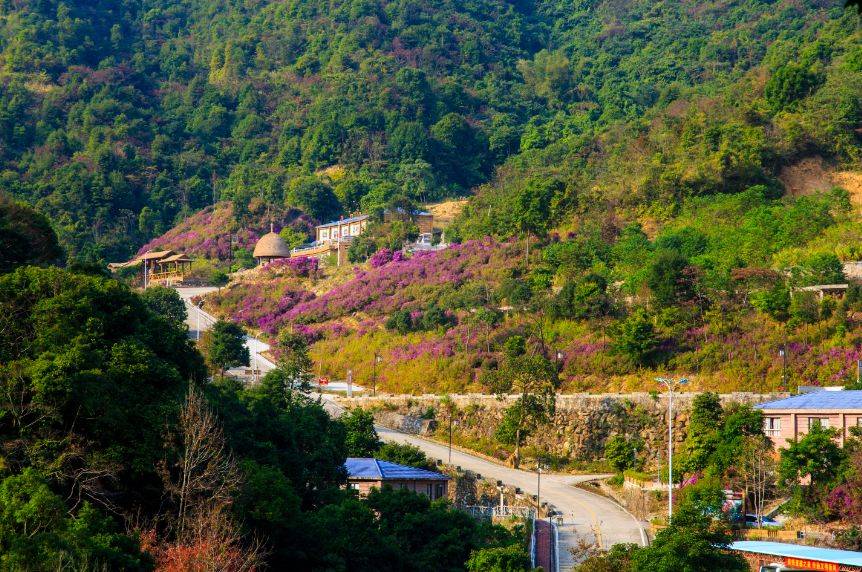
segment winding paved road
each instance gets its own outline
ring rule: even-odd
[[[562,512],[564,523],[559,529],[560,556],[560,570],[570,570],[574,567],[575,561],[569,549],[577,544],[579,539],[598,542],[601,547],[607,548],[616,543],[629,543],[646,544],[644,525],[614,502],[602,496],[577,488],[575,484],[593,480],[599,475],[569,475],[543,474],[541,480],[541,501],[551,503],[558,512]],[[527,494],[537,494],[537,477],[536,473],[511,468],[459,450],[452,449],[452,464],[479,473],[484,477],[502,481],[508,485],[519,487]],[[377,430],[381,438],[388,441],[411,444],[420,448],[431,458],[448,460],[448,449],[446,445],[383,427],[377,426]]]
[[[575,564],[574,558],[569,549],[575,546],[582,539],[605,548],[617,543],[631,543],[646,544],[645,526],[611,500],[576,487],[573,485],[595,479],[599,475],[581,475],[577,476],[546,474],[541,477],[541,501],[551,503],[557,512],[563,512],[563,525],[559,527],[560,571],[571,570]],[[511,468],[453,448],[452,453],[452,463],[462,468],[522,489],[526,494],[537,494],[537,477],[536,473]],[[411,444],[420,448],[431,458],[448,459],[448,447],[442,444],[380,426],[375,427],[381,438],[388,441]],[[210,292],[217,288],[199,288],[176,288],[187,305],[188,315],[187,323],[192,337],[196,337],[198,328],[202,331],[208,329],[215,320],[212,316],[191,304],[192,297]],[[261,341],[249,336],[245,341],[250,350],[252,362],[263,374],[276,366],[261,354],[270,347]],[[334,415],[340,414],[344,409],[329,396],[321,395],[327,410]]]

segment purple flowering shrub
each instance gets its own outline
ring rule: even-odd
[[[369,258],[369,265],[373,268],[378,268],[391,262],[399,262],[405,260],[406,258],[403,251],[393,251],[387,248],[383,248],[379,250]]]
[[[263,270],[272,271],[273,273],[286,272],[298,277],[308,277],[317,275],[319,268],[319,261],[316,257],[300,256],[300,257],[280,259],[272,261],[263,266]]]
[[[288,312],[288,319],[309,323],[323,322],[361,311],[370,315],[383,316],[404,308],[415,309],[436,303],[443,292],[456,290],[469,281],[480,280],[493,285],[501,271],[516,264],[517,260],[510,252],[514,247],[508,243],[500,243],[487,239],[468,242],[435,252],[417,252],[407,259],[393,255],[389,261],[375,268],[356,272],[353,279],[312,300],[301,303]]]
[[[272,280],[261,282],[242,282],[207,297],[208,308],[218,315],[227,316],[233,321],[274,336],[286,323],[285,314],[300,302],[308,301],[314,298],[314,294],[299,287],[295,280]]]
[[[226,260],[230,257],[231,233],[235,236],[234,247],[252,250],[259,239],[270,230],[269,225],[270,221],[265,213],[254,213],[245,217],[250,220],[241,222],[236,219],[232,202],[223,201],[209,206],[189,217],[167,232],[144,245],[137,253],[142,254],[149,250],[177,250],[193,256],[213,259]],[[286,225],[308,233],[313,227],[313,221],[298,211],[293,210],[276,217],[274,230],[278,232]]]

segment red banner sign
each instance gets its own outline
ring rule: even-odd
[[[819,562],[805,559],[790,557],[785,557],[785,565],[801,569],[828,572],[840,572],[839,565],[835,563]]]

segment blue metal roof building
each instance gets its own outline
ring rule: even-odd
[[[732,550],[750,554],[762,555],[766,557],[761,566],[761,570],[833,570],[837,571],[854,570],[862,570],[862,552],[834,549],[767,541],[736,541],[729,546]],[[768,564],[780,564],[779,568]]]
[[[387,486],[398,489],[405,489],[428,496],[432,500],[448,496],[448,482],[451,478],[444,474],[424,469],[412,467],[372,458],[348,458],[345,463],[345,467],[348,473],[348,485],[362,495],[366,495],[373,488],[380,488]]]
[[[840,391],[817,391],[759,404],[755,407],[762,410],[804,410],[808,409],[827,410],[862,410],[862,390],[844,390]]]
[[[369,215],[361,214],[358,215],[322,224],[317,226],[316,228],[324,228],[332,226],[336,226],[340,225],[347,224],[354,222],[360,222],[369,218]]]
[[[345,465],[349,478],[357,479],[380,480],[450,480],[449,476],[436,472],[372,458],[347,458]]]

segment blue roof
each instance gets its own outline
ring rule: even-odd
[[[764,410],[800,409],[818,409],[839,410],[862,409],[862,390],[843,390],[839,391],[817,391],[759,404],[756,408]]]
[[[448,476],[441,473],[371,458],[347,458],[345,464],[349,478],[381,480],[450,480]]]
[[[369,215],[362,214],[364,215],[359,215],[348,218],[346,218],[319,225],[317,228],[332,226],[348,223],[361,221],[369,218]]]
[[[730,549],[754,553],[784,557],[799,558],[822,562],[854,566],[862,566],[862,552],[833,549],[776,542],[762,541],[737,541],[730,544]]]

